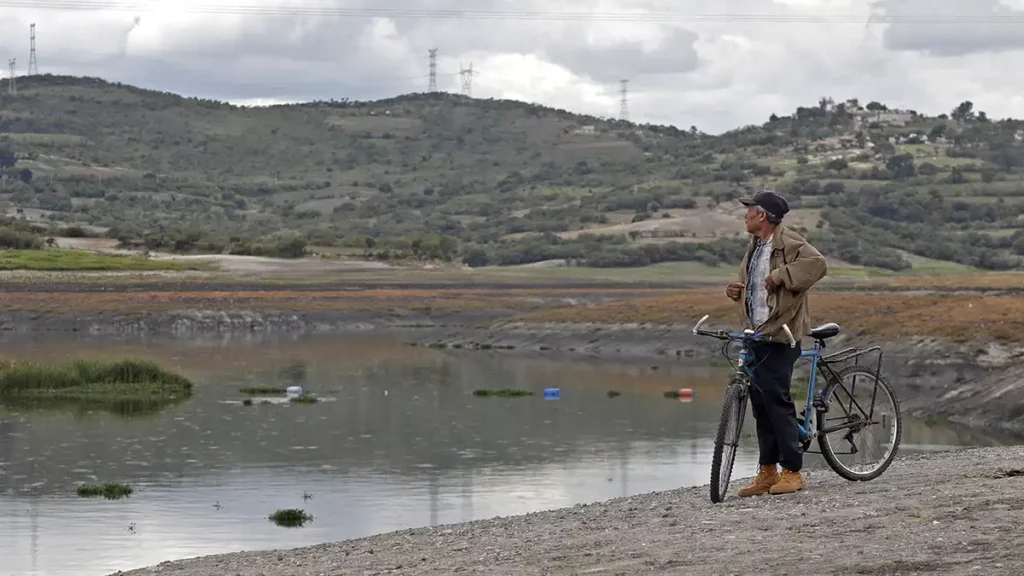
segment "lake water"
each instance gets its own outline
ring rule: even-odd
[[[403,345],[399,337],[361,335],[340,337],[219,338],[173,340],[6,337],[4,356],[49,361],[85,357],[149,357],[180,370],[197,381],[197,393],[186,403],[155,414],[130,416],[62,409],[43,410],[0,408],[0,573],[24,576],[98,576],[175,559],[216,553],[302,546],[402,529],[523,513],[683,486],[706,484],[724,380],[722,370],[668,359],[653,364],[501,352],[431,350]],[[1007,439],[907,422],[901,453],[947,446],[1010,443]],[[241,405],[243,385],[299,385],[328,400],[314,405]],[[81,499],[74,492],[79,483],[110,481],[132,483],[137,493],[124,501]],[[278,508],[302,508],[315,517],[312,523],[297,529],[276,527],[266,517]],[[478,388],[525,388],[538,396],[518,399],[477,398],[471,393]],[[749,437],[738,453],[735,475],[753,475],[757,458],[755,441]],[[696,399],[688,403],[663,398],[663,391],[693,387]],[[560,387],[561,399],[544,400],[544,388]],[[809,455],[809,468],[823,466]],[[609,399],[610,389],[623,394]]]

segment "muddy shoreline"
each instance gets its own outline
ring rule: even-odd
[[[287,576],[396,574],[400,575],[499,574],[509,576],[600,574],[630,576],[655,573],[700,576],[783,572],[797,566],[814,566],[814,573],[839,575],[944,574],[1024,574],[1024,447],[963,450],[898,458],[882,477],[867,483],[849,483],[830,471],[808,473],[808,489],[795,495],[742,500],[732,497],[720,504],[710,504],[706,487],[652,493],[570,508],[448,526],[415,529],[292,550],[235,553],[169,562],[119,575],[234,576]]]

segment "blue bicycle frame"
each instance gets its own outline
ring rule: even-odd
[[[750,350],[750,344],[766,341],[764,335],[748,329],[741,333],[731,333],[723,331],[709,331],[701,330],[701,326],[710,318],[706,315],[693,329],[694,334],[711,336],[719,339],[739,342],[743,344],[737,364],[737,372],[742,373],[748,386],[755,381],[753,374],[755,363],[754,355]],[[798,424],[801,443],[807,443],[817,437],[816,422],[816,413],[813,400],[816,392],[816,380],[822,347],[820,341],[815,341],[811,349],[801,352],[800,359],[810,359],[811,367],[808,388],[803,415],[803,424]],[[786,334],[792,347],[796,347],[796,341],[787,325],[783,325],[783,330]]]
[[[812,348],[801,352],[800,359],[810,359],[811,366],[803,417],[804,424],[798,424],[801,442],[807,442],[813,440],[817,435],[815,428],[815,419],[816,413],[813,409],[813,400],[816,390],[816,380],[819,361],[821,357],[821,347],[819,342],[815,341]],[[743,342],[743,347],[740,352],[738,365],[746,376],[748,384],[754,382],[753,371],[755,365],[754,356],[749,349],[748,344],[752,341],[756,342],[762,340],[762,334],[729,334],[730,338],[738,340]]]

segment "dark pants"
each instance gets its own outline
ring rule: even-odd
[[[793,367],[801,352],[799,343],[795,349],[784,343],[758,343],[750,347],[756,360],[750,392],[751,406],[755,420],[760,454],[759,459],[760,464],[769,466],[779,464],[786,469],[796,472],[802,469],[803,457],[800,442],[796,408],[790,393]]]

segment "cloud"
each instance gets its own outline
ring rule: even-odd
[[[910,0],[880,0],[874,4],[880,18],[896,19],[885,31],[884,44],[887,49],[902,51],[920,51],[941,57],[959,56],[976,53],[997,52],[1024,48],[1024,10],[1014,9],[1014,5],[994,0]],[[930,23],[920,22],[922,15],[941,21]]]
[[[339,98],[374,99],[427,90],[428,48],[438,48],[438,84],[442,90],[460,91],[459,67],[474,63],[473,96],[515,98],[601,116],[618,115],[620,79],[628,79],[631,119],[642,122],[670,123],[715,132],[766,120],[772,112],[784,114],[824,96],[882,101],[890,105],[939,114],[968,98],[992,117],[1024,116],[1024,78],[1006,72],[1015,69],[1024,34],[1009,17],[1024,19],[1024,0],[730,0],[516,0],[361,0],[340,5],[316,0],[152,0],[143,11],[53,10],[53,0],[39,0],[37,9],[7,8],[0,24],[0,58],[17,57],[20,70],[28,64],[28,23],[36,22],[40,72],[93,76],[188,95],[250,103]],[[466,12],[492,12],[488,18],[468,18]],[[964,23],[966,17],[987,14],[982,22]],[[937,15],[947,21],[922,22]],[[394,17],[395,10],[414,17]],[[552,12],[578,15],[553,17]]]

